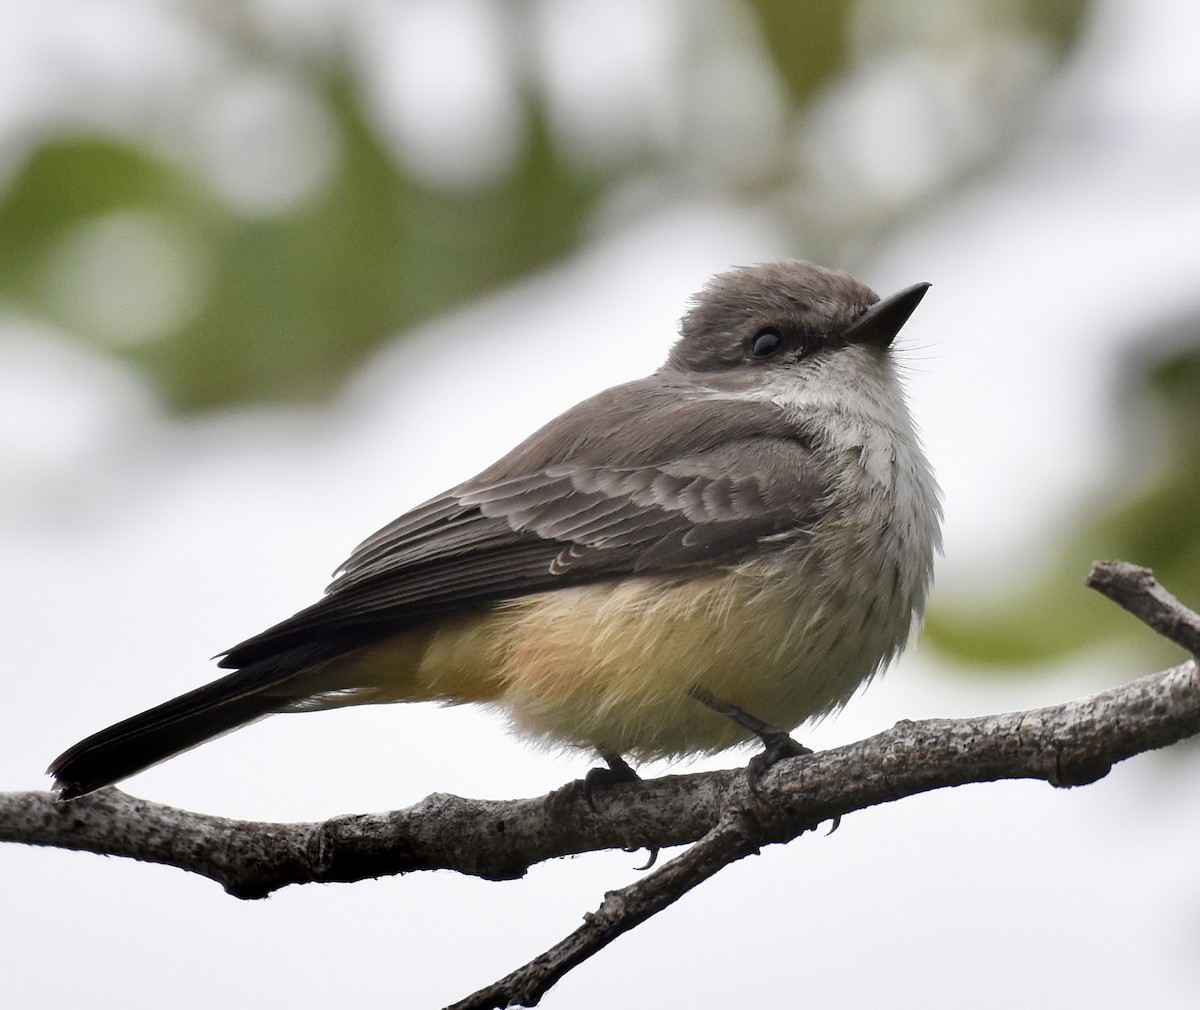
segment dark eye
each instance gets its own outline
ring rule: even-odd
[[[770,357],[782,348],[783,341],[780,335],[772,330],[764,330],[755,337],[751,345],[751,352],[754,357],[759,358]]]

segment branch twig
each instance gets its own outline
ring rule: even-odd
[[[1200,655],[1200,616],[1188,608],[1157,582],[1150,569],[1120,561],[1099,561],[1094,563],[1085,583],[1119,605],[1161,635],[1183,648],[1195,657]]]

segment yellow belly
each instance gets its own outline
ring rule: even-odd
[[[425,700],[490,703],[507,712],[516,731],[550,743],[584,746],[645,759],[717,751],[746,740],[746,731],[688,696],[691,688],[701,685],[718,698],[785,730],[840,706],[904,643],[911,618],[911,602],[903,599],[881,608],[878,600],[852,599],[844,587],[826,585],[815,573],[792,570],[787,551],[771,560],[715,572],[642,577],[540,593],[397,637],[359,653],[355,660],[332,671],[328,689],[351,690],[322,704]]]
[[[610,586],[581,588],[539,596],[512,605],[501,672],[503,689],[500,699],[519,730],[557,741],[591,746],[644,759],[719,750],[747,739],[739,725],[701,705],[688,692],[701,685],[718,698],[784,730],[841,705],[877,667],[884,651],[861,638],[840,649],[831,628],[822,627],[827,610],[773,587],[761,571],[750,568],[696,580],[641,579]]]

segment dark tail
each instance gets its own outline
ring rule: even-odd
[[[296,698],[279,689],[280,678],[250,666],[98,732],[77,743],[54,760],[48,769],[61,799],[71,799],[120,780],[208,740],[287,707]],[[268,694],[264,687],[276,688]]]

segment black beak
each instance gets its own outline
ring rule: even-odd
[[[887,348],[916,308],[931,285],[927,283],[918,283],[876,303],[851,323],[841,336],[846,343],[868,344],[883,349]]]

